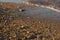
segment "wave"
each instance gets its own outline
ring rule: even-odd
[[[24,4],[25,2],[25,4],[34,6],[38,7],[47,8],[57,12],[60,12],[60,10],[59,9],[55,9],[54,6],[49,6],[41,5],[30,3],[27,1],[23,1]]]

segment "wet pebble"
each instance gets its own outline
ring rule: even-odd
[[[19,12],[24,12],[26,10],[22,9],[19,9]]]
[[[35,35],[29,35],[31,36],[26,38],[29,39],[34,39],[38,37]]]

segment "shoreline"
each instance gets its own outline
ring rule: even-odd
[[[25,4],[25,6],[17,5],[9,4],[5,5],[7,4],[2,5],[4,4],[0,5],[1,9],[0,10],[0,39],[3,40],[41,40],[42,38],[42,40],[46,39],[47,40],[52,40],[50,39],[55,40],[55,39],[59,40],[60,38],[60,22],[51,22],[53,21],[50,22],[49,20],[41,19],[43,18],[39,19],[35,18],[30,15],[24,14],[24,12],[18,12],[18,10],[17,10],[16,9],[22,8],[20,9],[26,9],[27,8]],[[30,7],[29,5],[28,7]],[[13,11],[15,10],[16,10],[16,11]],[[2,36],[3,36],[3,37],[2,38]],[[13,9],[13,10],[12,10],[12,9]]]

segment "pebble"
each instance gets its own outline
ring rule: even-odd
[[[2,8],[5,10],[7,8]]]
[[[22,26],[19,27],[24,28],[23,24]]]
[[[37,36],[33,35],[32,35],[28,38],[31,39],[37,38]]]
[[[20,9],[19,8],[19,12],[22,12],[26,10]]]
[[[29,19],[31,17],[26,17]]]
[[[31,32],[27,31],[27,35],[28,34]]]
[[[16,7],[19,8],[19,6]]]
[[[11,39],[11,37],[8,38]]]
[[[16,35],[13,35],[13,37],[16,37]]]
[[[13,26],[16,26],[18,24],[13,24]]]

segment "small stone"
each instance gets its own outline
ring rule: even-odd
[[[19,12],[22,12],[26,10],[20,9],[19,8]]]
[[[17,29],[20,29],[18,26]]]
[[[21,40],[23,39],[19,39],[17,40]]]
[[[30,39],[34,39],[38,37],[34,35],[33,35],[32,35],[28,38]]]
[[[15,26],[16,26],[16,24],[12,25]]]
[[[24,26],[21,26],[21,28],[24,28]]]
[[[40,21],[39,22],[40,24]]]
[[[7,8],[2,8],[5,10]]]
[[[27,33],[30,33],[28,30]]]
[[[19,8],[19,6],[16,7]]]
[[[11,39],[11,37],[8,38]]]
[[[4,28],[3,33],[6,33],[8,31],[5,29]]]
[[[16,35],[13,35],[13,37],[16,37]]]
[[[26,17],[29,19],[31,17]]]

